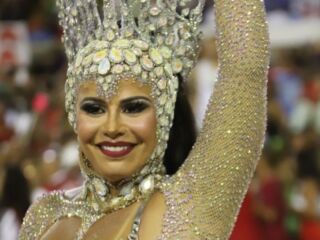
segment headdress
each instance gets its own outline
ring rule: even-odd
[[[66,86],[66,107],[70,123],[74,126],[76,117],[75,105],[78,86],[86,80],[96,80],[98,87],[98,94],[108,97],[116,92],[119,80],[131,77],[140,82],[150,84],[152,88],[152,94],[156,103],[157,119],[157,137],[158,143],[146,166],[132,178],[128,185],[137,184],[137,188],[140,193],[144,185],[149,186],[160,176],[164,174],[162,160],[167,144],[172,123],[178,83],[177,74],[186,79],[196,61],[199,48],[198,43],[200,34],[198,28],[202,18],[202,11],[204,0],[193,1],[189,0],[108,0],[99,1],[93,0],[57,0],[59,11],[60,23],[64,30],[64,42],[69,63]],[[88,177],[88,188],[100,189],[101,197],[106,195],[105,190],[101,190],[101,186],[99,178],[90,167],[90,162],[84,156],[81,164],[83,170]],[[124,200],[124,194],[121,201],[126,205],[128,201]]]

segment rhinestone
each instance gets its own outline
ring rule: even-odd
[[[111,73],[118,74],[119,74],[123,72],[124,70],[124,66],[120,64],[117,64],[113,66],[111,71],[113,72]]]
[[[182,46],[179,46],[176,50],[176,54],[179,56],[183,56],[185,54],[186,50],[186,48]]]
[[[124,56],[126,63],[129,63],[127,64],[132,65],[136,63],[137,62],[137,58],[133,51],[129,50],[124,50]]]
[[[124,199],[128,201],[129,201],[133,200],[136,194],[136,188],[135,190],[134,188],[130,190],[132,191],[128,194],[124,196]]]
[[[78,55],[77,59],[76,57],[75,67],[79,67],[81,65],[83,58],[81,54],[79,55]]]
[[[152,61],[151,61],[149,57],[145,56],[143,56],[140,61],[141,61],[141,64],[144,69],[148,71],[152,70],[154,66]]]
[[[145,42],[141,40],[134,40],[133,42],[134,46],[135,46],[143,50],[148,50],[149,46],[148,43]]]
[[[140,75],[142,71],[141,66],[138,64],[134,65],[132,68],[132,72],[136,75]]]
[[[105,183],[99,179],[98,178],[94,178],[92,181],[92,182],[94,186],[95,191],[97,192],[99,196],[103,197],[104,195],[105,197],[108,192],[108,189]]]
[[[112,48],[109,54],[109,57],[111,61],[115,63],[119,63],[123,61],[123,57],[122,52],[120,49],[116,48]]]
[[[167,96],[165,94],[161,95],[159,102],[161,106],[162,105],[166,104],[167,100]]]
[[[163,63],[163,58],[159,51],[160,50],[154,49],[156,48],[151,48],[149,51],[150,58],[151,58],[153,62],[157,65],[159,65]]]
[[[153,7],[150,9],[150,13],[152,16],[156,16],[160,14],[161,10],[161,9],[157,7]]]
[[[155,73],[157,77],[162,77],[164,73],[164,71],[162,67],[156,67],[155,69]]]
[[[167,75],[170,77],[173,75],[172,66],[169,64],[165,64],[164,69]]]
[[[130,46],[131,45],[129,40],[125,39],[121,39],[117,40],[114,44],[115,47],[124,48],[129,48]]]
[[[160,51],[162,55],[165,59],[167,59],[171,58],[172,54],[171,48],[170,50],[168,47],[164,46],[162,47],[161,47]]]
[[[141,49],[139,48],[132,48],[132,50],[136,56],[142,56],[143,53]]]
[[[111,207],[118,206],[121,202],[121,198],[120,197],[116,197],[116,198],[111,199],[110,203]]]
[[[106,58],[104,58],[100,63],[98,68],[98,72],[100,75],[104,75],[108,73],[110,69],[111,66],[109,60]]]
[[[174,59],[172,63],[172,67],[173,73],[177,73],[181,72],[183,68],[183,64],[181,60],[179,59]]]
[[[83,67],[84,66],[87,66],[91,64],[92,63],[93,55],[91,54],[87,56],[87,58],[86,56],[82,62]]]
[[[115,37],[115,34],[111,29],[107,31],[106,36],[107,40],[109,41],[113,41]]]
[[[107,56],[107,52],[106,50],[102,50],[94,54],[93,61],[96,63],[98,63]]]
[[[164,90],[166,87],[166,80],[164,79],[162,79],[158,81],[158,86],[160,90]]]
[[[148,73],[144,71],[145,72],[142,72],[141,76],[143,80],[148,80]]]
[[[96,73],[97,71],[97,66],[96,65],[92,65],[89,70],[90,73]]]
[[[140,192],[144,194],[151,192],[154,188],[154,177],[151,175],[146,178],[140,183],[139,188]]]
[[[158,22],[159,27],[163,27],[163,26],[167,25],[168,21],[166,17],[161,17]]]
[[[127,195],[131,193],[133,187],[133,183],[131,182],[127,184],[121,188],[120,194],[123,196]]]

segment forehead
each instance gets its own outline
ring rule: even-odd
[[[147,84],[143,84],[133,79],[123,79],[119,81],[117,91],[113,94],[112,98],[124,98],[134,96],[143,96],[151,98],[151,86]],[[86,81],[79,86],[79,90],[78,94],[81,99],[81,97],[90,96],[98,96],[99,94],[99,85],[94,80],[90,81],[91,80],[87,81]]]

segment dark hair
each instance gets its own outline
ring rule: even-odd
[[[183,163],[188,155],[196,139],[196,131],[194,119],[190,104],[187,97],[184,83],[182,77],[178,76],[179,81],[179,85],[176,102],[175,104],[174,117],[172,128],[171,128],[168,142],[168,146],[165,153],[164,158],[164,164],[166,168],[167,174],[171,175],[175,173]]]
[[[3,190],[1,202],[1,207],[6,208],[11,208],[15,211],[20,222],[22,222],[24,216],[30,204],[30,192],[28,183],[22,172],[18,166],[11,166],[6,168],[6,174],[5,176]]]

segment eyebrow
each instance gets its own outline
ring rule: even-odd
[[[126,98],[120,101],[122,103],[120,104],[125,104],[130,102],[133,101],[137,100],[141,100],[141,99],[146,101],[150,103],[151,103],[151,100],[149,98],[142,96],[136,96],[132,97]],[[105,101],[103,99],[96,97],[86,97],[80,102],[82,103],[86,101],[93,101],[98,102],[102,104],[105,104]]]
[[[131,101],[140,100],[144,100],[150,103],[151,103],[151,100],[149,98],[142,96],[133,96],[135,97],[131,97],[121,100],[121,104],[125,104],[131,102]]]

